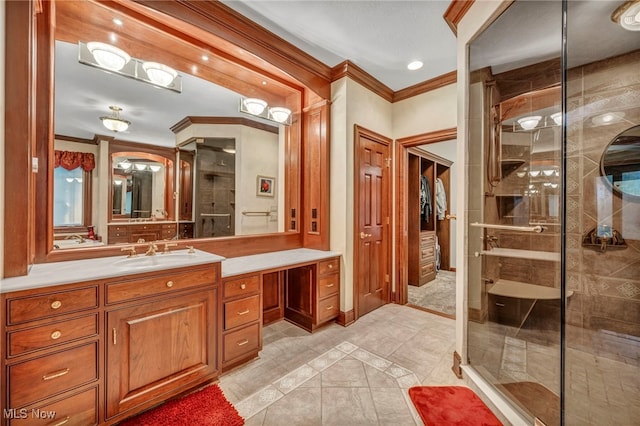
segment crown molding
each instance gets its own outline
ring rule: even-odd
[[[278,127],[258,122],[242,117],[220,117],[198,116],[187,116],[170,128],[174,134],[175,134],[185,129],[194,124],[204,124],[227,125],[240,125],[278,134],[279,130]]]
[[[475,0],[452,0],[443,17],[453,32],[453,33],[457,35],[457,26],[462,19],[473,4]]]
[[[345,76],[357,82],[366,88],[382,97],[384,99],[390,102],[393,102],[394,91],[390,88],[362,69],[349,60],[346,60],[333,67],[331,75],[331,81],[333,82]]]
[[[457,81],[457,71],[455,70],[442,75],[395,92],[394,93],[392,102],[396,102],[422,94],[448,85],[455,84]]]

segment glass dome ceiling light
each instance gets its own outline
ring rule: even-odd
[[[99,117],[105,127],[110,130],[114,132],[122,132],[128,129],[131,122],[120,118],[119,114],[122,108],[115,106],[108,107],[114,112],[111,116],[107,116]]]
[[[130,55],[121,49],[105,43],[97,42],[88,42],[86,45],[88,49],[98,64],[103,67],[115,71],[120,71],[131,59]]]

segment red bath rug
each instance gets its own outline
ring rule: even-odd
[[[459,386],[422,386],[409,388],[409,395],[421,418],[426,426],[452,426],[456,425],[463,426],[503,426],[498,419],[471,389]]]
[[[171,400],[157,407],[122,422],[119,426],[164,426],[168,425],[177,426],[239,426],[244,425],[244,420],[233,406],[225,397],[218,385],[213,385],[176,400]]]

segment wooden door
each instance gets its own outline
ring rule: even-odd
[[[355,229],[354,288],[356,295],[355,315],[358,317],[370,312],[389,302],[390,286],[390,272],[389,227],[390,220],[389,173],[391,161],[390,154],[390,140],[382,136],[356,126],[355,137],[356,144],[355,165],[356,172],[355,183]]]

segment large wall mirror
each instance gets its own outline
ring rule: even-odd
[[[56,185],[53,189],[52,200],[83,218],[57,225],[51,230],[55,249],[110,245],[152,240],[230,237],[292,231],[285,224],[286,189],[287,177],[299,175],[292,167],[284,147],[300,141],[298,117],[301,110],[302,90],[285,83],[281,78],[262,75],[249,67],[238,66],[200,41],[187,42],[151,26],[148,19],[137,20],[103,4],[87,2],[55,2],[55,150],[73,155],[92,155],[96,166],[88,172],[83,169],[83,179],[88,182],[80,196],[71,197]],[[242,100],[260,98],[267,106],[263,113],[240,107]],[[293,112],[285,122],[270,113],[270,107],[285,107]],[[70,177],[77,187],[80,180]]]
[[[640,126],[634,126],[617,135],[606,148],[601,159],[601,173],[611,185],[614,191],[620,195],[631,197],[636,200],[640,200]]]

